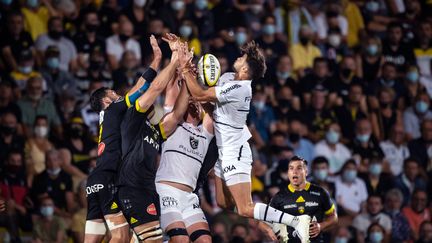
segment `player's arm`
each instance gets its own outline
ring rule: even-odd
[[[213,135],[214,133],[213,119],[212,118],[210,114],[206,113],[203,119],[203,126],[207,132]]]
[[[324,219],[321,223],[315,222],[311,222],[310,231],[310,237],[315,237],[319,235],[321,231],[327,230],[333,226],[337,225],[338,219],[337,214],[335,209],[335,205],[332,201],[328,193],[328,192],[323,189],[322,188],[321,197],[321,205],[320,205],[324,211]]]
[[[186,81],[187,85],[192,96],[198,101],[216,102],[217,100],[215,87],[210,87],[206,89],[205,89],[198,83],[196,79],[196,76],[193,71],[183,72],[183,76]]]
[[[164,114],[171,112],[180,93],[181,87],[180,89],[178,76],[176,73],[172,79],[167,86],[165,94],[164,109]]]
[[[158,45],[157,41],[152,34],[150,38],[150,42],[153,52],[153,59],[147,71],[140,77],[136,83],[127,94],[125,99],[127,103],[128,107],[132,106],[139,97],[149,88],[151,83],[157,75],[157,71],[161,61],[162,57],[162,53]]]
[[[165,138],[169,137],[176,129],[178,124],[183,120],[184,115],[187,110],[188,106],[189,94],[186,86],[183,82],[180,92],[180,93],[177,99],[172,112],[169,113],[163,117],[160,123],[160,127],[164,132]]]

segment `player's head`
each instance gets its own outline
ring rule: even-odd
[[[265,74],[266,70],[265,58],[258,45],[253,41],[245,44],[241,49],[243,55],[236,60],[233,66],[234,70],[240,75],[242,75],[247,79],[256,80],[260,78]]]
[[[201,121],[202,117],[203,109],[200,103],[196,101],[191,97],[190,97],[187,111],[185,114],[185,120],[189,122],[193,122],[193,121],[197,122]]]
[[[306,178],[308,171],[307,166],[308,162],[303,158],[299,156],[294,156],[289,160],[288,165],[288,176],[290,183],[294,185],[295,186],[299,186],[304,183],[306,182]]]
[[[93,110],[97,112],[99,112],[106,109],[111,103],[117,100],[120,96],[113,90],[103,87],[98,89],[93,92],[90,98],[90,105]]]

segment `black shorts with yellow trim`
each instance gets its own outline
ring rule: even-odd
[[[105,215],[116,214],[120,212],[120,208],[118,204],[117,195],[117,188],[114,183],[115,175],[114,173],[96,173],[89,176],[86,187],[87,199],[88,207],[86,220],[103,219]]]
[[[160,217],[160,210],[159,197],[158,193],[154,190],[126,187],[119,187],[118,198],[120,203],[120,207],[126,219],[132,228],[151,222],[155,221],[159,221]]]

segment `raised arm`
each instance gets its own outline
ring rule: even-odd
[[[178,74],[176,74],[169,83],[166,89],[165,95],[164,108],[164,114],[171,112],[180,93],[181,88],[179,85],[179,83]]]
[[[165,132],[166,137],[168,137],[176,130],[177,126],[183,119],[184,115],[187,110],[189,102],[189,98],[190,96],[189,94],[185,83],[183,83],[181,88],[180,93],[176,101],[174,106],[173,111],[164,116],[161,121],[160,124]]]

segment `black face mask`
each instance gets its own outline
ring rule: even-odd
[[[380,102],[380,107],[384,109],[384,108],[388,108],[391,107],[391,103],[384,102]]]
[[[278,99],[279,108],[282,109],[290,109],[291,107],[291,101],[289,100],[284,99],[280,99],[279,101]]]
[[[98,71],[103,69],[104,65],[104,63],[103,62],[95,61],[90,61],[90,71],[98,70],[96,71]]]
[[[70,132],[70,137],[73,138],[80,138],[82,137],[84,132],[83,133],[83,129],[79,128],[71,128],[69,132]]]
[[[86,28],[87,32],[92,33],[96,32],[99,27],[98,25],[92,24],[86,24]]]
[[[299,39],[301,44],[303,45],[307,45],[309,42],[309,38],[307,37],[300,37]]]
[[[5,135],[7,136],[12,135],[16,133],[16,129],[15,127],[11,127],[2,125],[1,127],[0,125],[0,132]]]
[[[121,42],[126,42],[130,37],[124,34],[119,34],[119,38]]]
[[[12,174],[17,174],[21,171],[22,167],[23,166],[12,165],[8,165],[8,172],[10,172]]]
[[[48,32],[49,37],[55,40],[59,40],[62,36],[62,32],[52,30]]]
[[[341,71],[342,76],[345,78],[349,78],[352,72],[352,70],[348,68],[343,68]]]
[[[290,133],[289,136],[289,141],[293,143],[297,143],[300,139],[300,134],[296,133]]]

